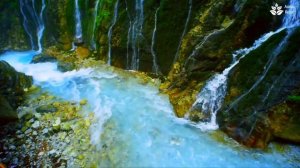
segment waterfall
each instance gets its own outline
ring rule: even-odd
[[[76,40],[81,41],[82,39],[82,29],[81,20],[81,16],[79,7],[78,0],[75,0],[75,15],[76,31],[75,36]]]
[[[262,74],[252,86],[251,88],[240,96],[234,101],[231,104],[227,110],[227,111],[231,109],[241,100],[247,95],[251,92],[261,83],[268,73],[270,69],[276,60],[277,57],[280,52],[286,45],[287,41],[292,34],[295,27],[296,27],[300,26],[300,20],[299,22],[300,16],[299,12],[300,4],[297,0],[291,0],[289,4],[291,6],[295,7],[296,11],[295,9],[294,13],[287,13],[284,18],[283,21],[281,28],[280,28],[271,35],[278,33],[284,29],[287,29],[287,34],[285,37],[269,56],[269,59],[264,67],[264,70]]]
[[[29,29],[29,25],[28,25],[29,23],[27,22],[29,22],[26,15],[25,14],[24,9],[23,9],[25,5],[23,1],[24,0],[19,0],[20,6],[20,10],[23,17],[23,25],[24,29],[28,36],[29,36],[32,49],[34,49],[34,44],[32,35]]]
[[[42,52],[42,46],[41,42],[43,35],[45,27],[43,18],[43,14],[46,6],[45,1],[46,0],[42,0],[42,6],[41,11],[39,17],[39,21],[40,21],[39,23],[37,36],[38,38],[38,51],[39,53]]]
[[[233,55],[233,61],[231,65],[227,68],[220,74],[217,74],[210,79],[205,85],[199,94],[190,111],[196,108],[201,110],[202,112],[211,114],[210,121],[198,123],[196,126],[203,130],[213,130],[218,128],[218,125],[216,121],[216,115],[218,111],[222,105],[227,92],[227,87],[228,75],[231,69],[240,62],[238,61],[246,56],[252,51],[256,49],[269,39],[273,35],[278,33],[285,29],[288,29],[288,34],[273,52],[272,55],[267,63],[261,76],[249,90],[232,103],[229,109],[233,107],[236,103],[253,90],[264,78],[273,64],[277,56],[283,45],[285,45],[288,38],[291,34],[290,28],[294,28],[295,26],[299,26],[299,13],[297,12],[293,14],[286,14],[284,17],[282,26],[274,32],[270,32],[262,36],[262,37],[255,41],[252,47],[243,49],[236,51]],[[296,0],[291,0],[289,5],[295,6],[298,12],[299,6],[299,2]]]
[[[42,4],[41,9],[39,15],[37,12],[35,5],[35,0],[19,0],[20,5],[20,9],[23,19],[23,26],[25,31],[29,37],[30,39],[30,43],[33,50],[37,48],[37,52],[40,53],[42,52],[42,44],[41,40],[42,40],[45,27],[43,17],[44,11],[46,7],[46,5],[45,0],[42,0]],[[38,44],[35,44],[34,38],[38,39],[37,40],[36,43]],[[31,26],[35,27],[34,28],[34,30],[33,30]],[[33,34],[37,33],[36,34],[36,35]]]
[[[256,49],[262,44],[270,38],[276,32],[272,33],[274,32],[266,34],[259,39],[255,41],[253,46],[249,48],[242,49],[235,52],[232,56],[232,60],[233,60],[229,67],[226,68],[222,73],[214,75],[205,85],[201,91],[197,96],[197,98],[193,105],[191,109],[192,110],[196,108],[198,109],[200,108],[202,112],[207,113],[211,115],[210,121],[197,124],[197,127],[204,131],[209,130],[213,130],[218,128],[218,125],[216,121],[216,115],[218,111],[221,107],[222,105],[227,92],[227,89],[228,75],[233,68],[239,63],[239,61],[252,51]]]
[[[291,13],[286,14],[283,20],[283,26],[281,27],[290,27],[294,25],[299,25],[300,23],[300,10],[299,12],[300,8],[300,4],[299,0],[290,0],[289,6],[293,8],[291,9],[295,9],[291,11]]]
[[[182,41],[186,33],[187,29],[190,19],[190,18],[192,11],[192,5],[193,1],[191,0],[189,0],[189,9],[187,18],[185,24],[184,29],[181,36],[178,47],[177,46],[176,54],[175,54],[173,63],[174,65],[177,60],[179,55],[180,48],[182,44]]]
[[[131,40],[130,35],[132,27],[132,22],[130,14],[128,9],[128,5],[127,0],[125,0],[126,8],[127,15],[129,20],[129,26],[127,34],[127,52],[126,59],[127,57],[126,65],[126,69],[130,69],[129,64],[129,49]]]
[[[95,4],[94,19],[93,27],[92,38],[92,48],[95,49],[96,49],[96,43],[95,36],[95,32],[97,24],[97,20],[99,5],[100,0],[97,0]]]
[[[133,70],[137,70],[139,69],[140,53],[140,45],[141,41],[143,38],[143,32],[144,14],[144,9],[143,4],[144,6],[144,0],[136,0],[135,3],[135,16],[131,29],[131,45],[132,51],[131,68]]]
[[[161,7],[158,7],[155,13],[155,22],[153,31],[152,36],[151,48],[151,52],[153,60],[153,72],[156,74],[160,73],[159,72],[159,68],[157,62],[156,54],[154,50],[156,36],[157,26],[157,18],[158,12],[160,8]]]
[[[111,25],[108,32],[108,60],[107,64],[110,65],[111,65],[111,51],[112,43],[111,45],[112,32],[117,20],[118,13],[119,1],[120,0],[117,0],[114,7],[114,14]]]

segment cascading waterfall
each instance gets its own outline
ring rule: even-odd
[[[19,0],[20,6],[20,10],[23,17],[23,25],[24,29],[28,36],[29,36],[32,49],[34,49],[34,43],[32,35],[29,29],[29,22],[26,15],[25,14],[24,9],[25,5],[23,1],[24,0]]]
[[[82,30],[81,19],[81,15],[79,5],[78,0],[75,0],[75,18],[76,28],[75,26],[76,30],[75,35],[76,40],[81,42],[82,38]]]
[[[156,37],[157,26],[157,22],[158,12],[160,8],[161,7],[158,7],[155,13],[155,21],[154,28],[152,34],[151,50],[152,57],[153,61],[151,62],[153,62],[153,66],[152,68],[154,73],[157,74],[159,73],[159,66],[158,68],[156,53],[154,49]]]
[[[132,52],[131,67],[132,70],[137,70],[139,69],[140,53],[140,45],[143,38],[143,32],[144,14],[144,0],[136,0],[135,3],[135,17],[131,27],[130,34],[130,39]]]
[[[94,11],[95,9],[94,16],[93,30],[92,35],[92,48],[95,49],[96,49],[96,43],[95,36],[95,32],[97,24],[98,9],[99,9],[100,0],[97,0],[95,3],[95,7]]]
[[[259,39],[255,41],[254,45],[252,47],[239,50],[233,54],[233,63],[220,74],[217,74],[210,79],[206,84],[198,95],[196,100],[191,109],[191,110],[195,108],[200,109],[202,112],[211,114],[210,121],[208,122],[202,122],[195,125],[202,130],[213,130],[218,128],[218,125],[216,121],[216,115],[218,111],[222,105],[227,92],[227,87],[228,75],[230,71],[234,66],[238,64],[240,59],[244,58],[247,55],[252,51],[256,49],[260,46],[272,36],[280,32],[284,29],[288,29],[288,34],[274,51],[272,55],[267,63],[261,76],[249,90],[232,103],[229,109],[231,108],[239,101],[245,96],[251,92],[264,78],[268,72],[270,68],[274,62],[276,57],[288,38],[291,34],[290,28],[292,30],[295,26],[299,26],[299,14],[298,12],[294,14],[286,14],[283,20],[283,24],[281,28],[280,28],[274,32],[270,32],[264,35]],[[296,0],[291,0],[290,5],[296,7],[297,11],[299,10],[299,2]]]
[[[293,8],[295,10],[289,11],[292,13],[286,14],[286,15],[283,20],[283,26],[281,27],[286,27],[286,28],[298,26],[300,25],[300,10],[299,12],[300,8],[300,1],[296,0],[290,0],[289,6]]]
[[[127,15],[129,22],[129,26],[127,34],[127,50],[126,59],[127,57],[126,65],[126,69],[130,69],[129,62],[130,62],[129,57],[129,50],[131,38],[130,38],[131,36],[130,35],[132,27],[132,22],[131,17],[129,12],[127,0],[125,0],[126,8]]]
[[[119,1],[120,0],[117,0],[114,7],[114,14],[111,25],[108,32],[108,60],[107,64],[110,65],[111,65],[111,51],[112,53],[111,49],[112,45],[111,43],[112,37],[112,32],[117,20],[118,15]]]
[[[23,17],[23,26],[25,31],[28,35],[30,39],[31,46],[33,50],[37,48],[37,52],[39,53],[42,52],[42,46],[41,41],[43,37],[43,33],[45,28],[43,16],[46,5],[45,0],[42,0],[42,4],[41,9],[39,15],[37,12],[35,5],[35,0],[19,0],[20,6],[20,10]],[[34,39],[34,37],[36,32],[37,44],[35,44]],[[34,26],[35,30],[32,30],[32,27],[30,26]],[[32,25],[29,23],[33,21]]]
[[[181,36],[178,47],[177,46],[176,55],[175,53],[173,64],[175,64],[175,63],[178,59],[180,48],[182,44],[182,41],[186,33],[187,29],[190,19],[192,11],[192,5],[193,1],[191,0],[189,0],[189,9],[187,17],[185,24],[184,29]]]
[[[300,20],[299,22],[300,16],[300,12],[299,14],[300,6],[300,2],[296,0],[291,0],[289,4],[291,6],[295,7],[296,10],[292,13],[289,13],[285,15],[282,26],[278,30],[273,33],[272,34],[272,35],[277,33],[285,29],[287,30],[287,34],[285,37],[269,56],[269,59],[266,64],[264,68],[264,70],[262,74],[256,81],[249,90],[244,93],[240,96],[232,103],[231,104],[227,110],[227,111],[234,107],[235,105],[247,95],[253,91],[264,79],[268,73],[270,69],[276,60],[277,57],[280,52],[284,47],[286,45],[287,41],[292,34],[294,30],[294,28],[300,26]]]

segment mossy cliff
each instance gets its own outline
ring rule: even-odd
[[[0,3],[0,12],[1,10],[0,19],[0,28],[1,32],[0,37],[0,51],[11,49],[15,49],[20,50],[28,49],[30,44],[27,40],[27,37],[22,25],[21,14],[19,8],[19,4],[17,0],[12,0],[14,1],[8,0],[2,0]]]
[[[230,63],[232,58],[232,54],[235,50],[249,46],[262,34],[265,33],[278,26],[280,22],[280,18],[274,18],[265,10],[273,3],[270,1],[258,1],[252,0],[235,2],[223,0],[224,1],[210,1],[203,5],[193,20],[193,23],[182,43],[178,58],[168,76],[166,84],[161,88],[172,95],[171,101],[175,108],[176,112],[179,117],[183,117],[190,108],[196,98],[196,94],[192,94],[195,92],[199,92],[204,82],[208,79],[215,73],[224,70]]]
[[[44,16],[45,22],[45,31],[43,41],[43,45],[46,46],[56,45],[63,50],[69,50],[72,48],[73,36],[75,30],[73,25],[75,24],[74,19],[74,0],[47,0],[46,8]]]
[[[299,104],[298,97],[300,82],[300,73],[299,68],[300,62],[300,49],[294,44],[299,44],[300,29],[298,28],[288,37],[287,32],[283,31],[274,36],[256,50],[252,52],[238,64],[230,76],[228,92],[223,108],[220,112],[218,117],[221,128],[234,138],[248,146],[259,147],[265,147],[270,140],[278,138],[300,143],[299,123]]]

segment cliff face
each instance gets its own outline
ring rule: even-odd
[[[90,56],[107,62],[111,59],[111,64],[118,67],[149,72],[165,76],[161,90],[168,94],[178,117],[184,117],[189,112],[198,94],[212,76],[223,71],[232,61],[232,54],[239,49],[249,47],[262,35],[278,28],[281,24],[283,16],[272,16],[269,10],[273,4],[274,0],[200,0],[182,0],[178,1],[170,0],[78,0],[82,30],[82,41],[78,42],[75,38],[76,21],[75,16],[75,0],[46,0],[46,8],[43,16],[45,24],[45,30],[42,42],[43,46],[51,51],[51,46],[55,46],[61,50],[68,51],[72,49],[72,43],[78,45],[76,53],[85,53],[84,57]],[[228,76],[228,85],[224,103],[217,115],[218,122],[221,128],[231,136],[248,146],[259,147],[264,147],[270,140],[278,138],[299,142],[299,133],[291,134],[292,130],[298,127],[297,122],[299,118],[298,101],[299,86],[298,67],[299,50],[297,44],[299,44],[299,30],[296,30],[287,40],[287,44],[278,51],[278,55],[261,81],[260,77],[264,74],[264,69],[268,64],[270,55],[285,37],[287,32],[283,31],[275,35],[237,64]],[[0,29],[4,32],[0,36],[0,50],[6,49],[29,49],[29,38],[22,26],[24,19],[19,10],[19,2],[5,0],[0,2],[1,15],[0,22]],[[211,116],[196,108],[189,116],[192,121],[206,121]],[[36,10],[41,11],[41,1],[36,1]],[[280,5],[289,4],[287,0],[277,1]],[[255,88],[251,89],[257,81],[259,82]],[[285,121],[289,125],[283,125]],[[235,101],[242,96],[241,100]]]
[[[27,39],[26,34],[22,26],[22,20],[20,15],[21,15],[19,8],[19,4],[17,0],[12,0],[14,1],[8,0],[4,0],[0,2],[0,12],[1,10],[0,19],[0,28],[1,32],[0,37],[0,51],[6,50],[11,48],[19,50],[27,49],[31,46],[28,45],[30,44],[28,40]]]
[[[229,134],[245,144],[249,146],[264,147],[266,143],[275,138],[279,138],[296,142],[300,142],[299,135],[299,124],[295,124],[299,119],[299,109],[298,92],[300,84],[300,73],[299,68],[300,62],[300,49],[294,45],[299,43],[300,28],[298,28],[288,37],[287,32],[283,31],[267,41],[267,42],[256,50],[252,52],[236,66],[230,77],[228,91],[223,108],[219,114],[219,122],[224,130]]]

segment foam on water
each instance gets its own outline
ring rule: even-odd
[[[78,101],[82,99],[87,99],[89,103],[88,111],[93,111],[97,120],[96,124],[92,125],[91,132],[92,143],[98,145],[101,154],[101,166],[129,167],[132,166],[139,167],[143,166],[162,167],[221,167],[293,167],[298,165],[292,162],[293,157],[299,156],[300,152],[299,148],[291,148],[291,151],[286,153],[277,153],[273,151],[266,153],[260,151],[248,150],[236,144],[233,146],[222,144],[213,139],[205,133],[196,128],[186,120],[179,119],[174,116],[172,107],[167,96],[161,95],[155,86],[148,84],[143,84],[133,77],[121,75],[108,70],[94,69],[85,69],[63,73],[58,71],[55,63],[29,64],[31,59],[37,52],[28,51],[23,53],[15,52],[8,52],[0,56],[0,60],[5,60],[18,70],[33,76],[35,84],[57,96],[72,101]]]

